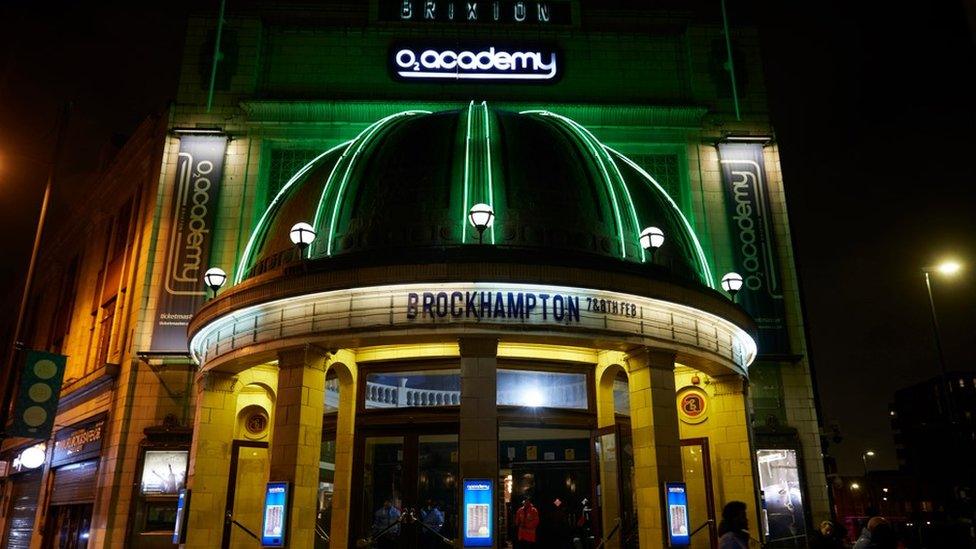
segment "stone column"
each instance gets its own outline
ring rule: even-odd
[[[642,348],[627,355],[631,412],[635,465],[634,490],[636,497],[640,545],[642,549],[665,547],[665,520],[662,489],[665,481],[682,481],[682,474],[679,429],[675,398],[674,353]]]
[[[486,478],[497,484],[498,468],[498,429],[496,395],[497,373],[497,338],[459,338],[460,364],[462,383],[459,415],[460,425],[459,441],[461,478]],[[458,521],[458,540],[462,534],[463,520]],[[497,516],[492,516],[492,524],[498,526]],[[496,540],[499,533],[495,532]]]
[[[329,369],[335,369],[339,380],[339,407],[337,415],[334,489],[332,507],[331,542],[330,547],[334,549],[345,549],[348,543],[351,513],[351,496],[354,489],[362,490],[361,482],[354,484],[352,474],[354,452],[355,424],[358,392],[357,388],[358,370],[354,351],[340,350],[329,360]]]
[[[322,418],[324,410],[326,353],[307,347],[303,349],[284,351],[278,353],[278,390],[275,403],[274,426],[272,433],[270,476],[270,481],[289,481],[292,485],[291,507],[288,530],[288,545],[294,547],[312,547],[314,543],[322,432]]]
[[[186,548],[211,548],[220,546],[224,525],[224,516],[231,458],[231,451],[236,421],[237,377],[226,373],[209,371],[201,374],[197,381],[196,410],[194,416],[194,435],[191,447],[187,487],[192,491],[187,527]]]
[[[712,446],[712,463],[717,465],[713,474],[717,490],[716,513],[720,515],[722,506],[729,501],[737,500],[747,503],[750,520],[749,529],[752,536],[759,539],[759,501],[753,468],[753,449],[750,443],[749,426],[746,405],[746,382],[740,375],[727,375],[713,378],[711,385],[713,392],[709,422],[714,425],[708,437]]]

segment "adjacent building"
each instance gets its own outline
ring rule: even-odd
[[[528,497],[538,510],[540,543],[575,535],[611,538],[608,547],[657,547],[689,537],[692,547],[714,547],[721,507],[730,500],[748,503],[751,535],[779,546],[803,546],[810,525],[831,515],[778,151],[768,116],[757,30],[709,3],[651,8],[627,2],[533,1],[462,2],[375,0],[319,3],[232,2],[224,14],[196,13],[188,23],[178,97],[168,113],[145,123],[45,257],[57,266],[38,287],[28,346],[68,354],[68,376],[51,440],[7,439],[2,525],[6,546],[172,546],[174,526],[187,547],[252,547],[252,535],[296,547],[354,547],[360,539],[381,539],[405,547],[437,547],[444,538],[471,546],[507,547],[515,538],[517,510]],[[722,279],[737,272],[743,287],[731,296]]]

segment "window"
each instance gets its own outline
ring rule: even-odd
[[[373,373],[367,375],[365,391],[365,409],[456,406],[460,404],[460,395],[461,385],[460,370],[431,370]]]
[[[115,220],[115,227],[112,245],[112,252],[110,256],[110,260],[121,256],[125,250],[128,240],[128,235],[130,224],[132,205],[132,200],[130,197],[120,208]]]
[[[499,369],[497,376],[497,405],[504,406],[542,407],[577,409],[588,409],[587,386],[586,374],[536,371]]]
[[[625,376],[621,376],[614,379],[613,390],[614,410],[617,415],[630,416],[630,409],[629,386],[627,378]]]
[[[324,414],[335,414],[338,412],[340,393],[340,384],[338,376],[334,370],[330,370],[326,378],[325,386],[324,405]]]
[[[270,203],[289,179],[309,162],[321,154],[324,149],[306,149],[276,148],[271,151],[269,169],[267,202]]]
[[[60,352],[70,329],[71,320],[75,300],[79,263],[79,256],[75,256],[71,261],[63,277],[53,324],[54,327],[50,335],[50,348],[55,352]]]
[[[99,328],[98,343],[98,352],[96,356],[95,368],[99,368],[109,361],[109,344],[111,339],[115,310],[115,299],[113,299],[103,307],[101,312],[102,318]]]

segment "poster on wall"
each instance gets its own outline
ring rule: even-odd
[[[188,460],[188,450],[167,450],[165,451],[147,451],[145,454],[141,482],[141,494],[146,495],[177,495],[185,485]]]
[[[160,239],[165,239],[166,252],[162,283],[154,321],[151,351],[182,353],[188,352],[187,331],[189,320],[204,302],[206,295],[202,277],[209,265],[209,259],[228,136],[218,135],[188,135],[181,137],[171,211],[168,213],[170,229],[168,234],[160,233]]]
[[[725,201],[733,247],[733,270],[744,278],[743,287],[735,298],[756,321],[758,328],[758,351],[760,355],[781,355],[790,353],[774,229],[767,184],[762,145],[757,143],[723,143],[718,145],[723,178]]]
[[[761,491],[765,500],[765,521],[767,525],[768,542],[772,543],[778,540],[794,540],[806,535],[805,526],[804,503],[800,482],[796,451],[791,449],[761,449],[756,451]]]

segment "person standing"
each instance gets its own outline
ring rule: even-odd
[[[537,538],[536,532],[539,525],[539,513],[537,508],[532,505],[530,498],[526,497],[523,501],[523,505],[517,510],[515,520],[517,532],[516,540],[519,548],[530,548],[535,546]]]
[[[378,537],[377,544],[379,548],[396,548],[399,535],[399,521],[401,514],[399,510],[392,505],[392,500],[386,499],[382,507],[375,512],[372,533],[373,537]]]
[[[722,513],[722,519],[719,526],[719,549],[748,549],[749,542],[747,508],[746,503],[739,501],[731,501],[724,506]]]

